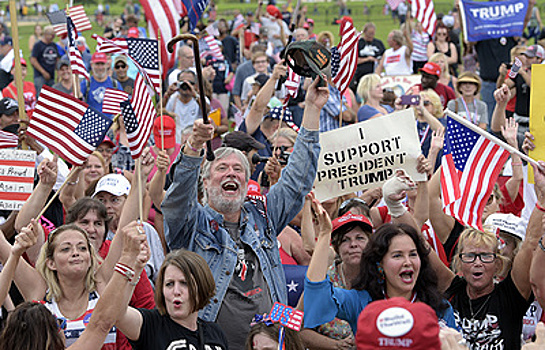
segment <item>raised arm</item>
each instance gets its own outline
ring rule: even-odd
[[[22,255],[28,248],[36,244],[37,238],[37,234],[31,226],[22,228],[20,233],[15,238],[15,242],[11,250],[11,253],[0,274],[0,301],[4,301],[8,294],[17,266]],[[0,236],[4,233],[0,231]]]
[[[502,84],[499,88],[494,91],[494,97],[496,101],[495,107],[493,111],[490,128],[494,133],[499,133],[506,123],[506,116],[505,109],[508,103],[512,96],[511,95],[509,87],[505,84]]]
[[[539,167],[532,164],[534,172],[534,179],[535,183],[534,187],[537,198],[536,206],[532,212],[528,224],[525,238],[514,260],[511,272],[511,276],[515,285],[522,296],[527,299],[530,297],[531,289],[529,273],[533,252],[537,246],[542,233],[542,222],[545,212],[543,208],[545,208],[545,161],[539,161]]]
[[[398,223],[405,223],[415,228],[419,232],[420,230],[413,216],[405,207],[402,202],[406,197],[406,191],[416,189],[416,185],[404,170],[396,170],[395,175],[383,184],[383,197],[388,209],[388,211],[392,218],[392,221]]]
[[[443,212],[443,208],[441,198],[440,178],[441,168],[439,168],[432,177],[429,183],[429,211],[430,221],[441,243],[445,243],[455,225],[455,219]]]
[[[287,68],[284,64],[284,60],[275,65],[271,77],[259,91],[248,115],[245,120],[246,126],[246,132],[251,135],[256,131],[260,124],[264,114],[265,109],[267,105],[274,93],[278,81],[281,77],[286,76]]]
[[[318,240],[307,271],[307,277],[310,282],[318,282],[322,281],[326,278],[329,261],[328,257],[331,238],[332,224],[329,216],[318,200],[313,199],[311,205],[317,221],[319,229],[319,233]]]
[[[519,194],[520,184],[522,183],[524,176],[522,165],[522,160],[516,153],[512,153],[511,156],[512,161],[511,164],[513,173],[510,179],[506,180],[505,186],[509,194],[511,201],[514,202]],[[507,122],[506,127],[502,126],[502,133],[508,144],[518,150],[517,132],[518,128],[518,123],[515,122],[514,118],[510,118]]]
[[[159,209],[164,198],[165,194],[164,186],[165,186],[167,172],[170,164],[170,158],[165,150],[160,150],[157,156],[156,161],[157,170],[150,182],[148,188],[149,194],[151,198],[154,205]]]
[[[132,308],[127,307],[133,292],[135,284],[133,280],[129,281],[128,277],[118,272],[113,275],[109,283],[102,293],[100,298],[93,312],[91,319],[84,332],[73,345],[68,348],[71,350],[96,350],[100,349],[108,333],[116,322],[123,327],[123,333],[131,339],[134,339],[132,332],[139,332],[142,323],[142,319],[139,312]],[[134,276],[140,276],[150,255],[150,251],[146,241],[146,237],[142,230],[141,225],[133,223],[123,228],[126,232],[124,233],[125,241],[123,245],[123,251],[118,263],[123,265],[134,271]]]

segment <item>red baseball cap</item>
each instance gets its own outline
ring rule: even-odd
[[[128,31],[127,37],[128,36],[130,38],[139,38],[139,31],[137,27],[131,27]]]
[[[349,212],[342,216],[332,221],[332,235],[339,229],[351,223],[356,223],[361,226],[364,230],[368,231],[372,231],[373,227],[371,223],[368,218],[363,215],[356,215]]]
[[[108,58],[106,54],[103,52],[95,52],[92,56],[91,62],[96,63],[106,63],[108,62]]]
[[[176,124],[173,118],[167,115],[162,115],[154,120],[153,127],[153,133],[155,142],[157,146],[161,147],[161,119],[163,119],[163,128],[164,146],[166,149],[175,147],[176,141]]]
[[[441,67],[437,64],[433,62],[428,62],[426,63],[425,63],[424,67],[419,69],[419,71],[422,71],[432,75],[434,75],[438,77],[441,75]]]
[[[439,331],[438,318],[434,310],[427,304],[420,302],[413,303],[401,297],[390,298],[373,302],[366,307],[359,316],[356,337],[357,350],[392,350],[396,349],[431,350],[441,350],[441,343],[439,337]]]
[[[266,9],[267,9],[268,14],[278,19],[282,19],[283,18],[282,14],[278,8],[274,5],[270,4],[271,5],[268,5]]]
[[[108,144],[110,147],[115,148],[116,145],[115,144],[110,138],[106,135],[101,143],[102,144]]]

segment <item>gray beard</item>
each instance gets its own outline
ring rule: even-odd
[[[221,192],[221,187],[215,187],[208,189],[206,195],[208,204],[214,209],[220,213],[233,213],[240,210],[245,200],[246,194],[246,190],[242,192],[238,198],[232,197],[224,198]]]

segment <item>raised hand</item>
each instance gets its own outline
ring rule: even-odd
[[[37,223],[35,219],[32,219],[30,224],[27,226],[22,228],[20,233],[16,235],[14,244],[12,247],[12,254],[17,257],[19,257],[28,249],[36,244],[38,238],[39,230],[41,230],[41,226]]]
[[[510,118],[506,120],[506,125],[502,125],[501,128],[502,135],[503,135],[507,142],[507,143],[513,147],[518,148],[517,137],[518,124],[515,120],[514,118]]]
[[[37,172],[39,177],[42,184],[50,186],[54,186],[56,182],[58,170],[57,165],[58,156],[55,154],[52,160],[45,159],[38,165]]]

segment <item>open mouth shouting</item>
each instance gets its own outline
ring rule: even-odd
[[[413,270],[404,270],[400,273],[399,277],[400,276],[402,282],[407,284],[411,284],[415,281],[414,276],[415,275]]]
[[[240,184],[236,180],[232,179],[228,179],[223,181],[222,180],[221,186],[223,193],[229,196],[233,196],[238,194],[240,188]]]

